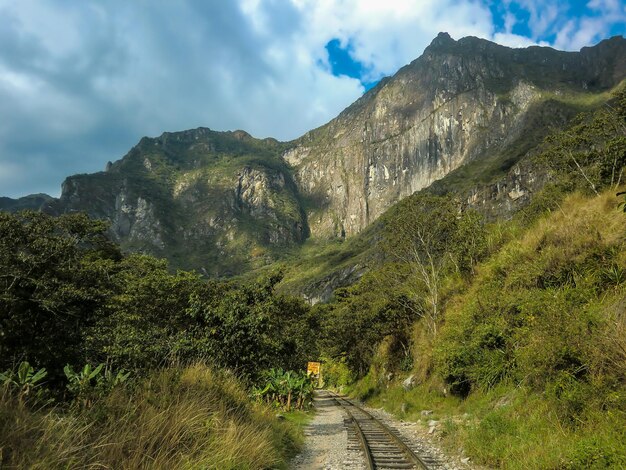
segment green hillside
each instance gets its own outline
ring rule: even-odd
[[[625,188],[622,178],[626,155],[626,102],[623,90],[610,105],[580,119],[571,128],[551,136],[533,161],[551,173],[551,181],[528,206],[509,220],[476,225],[482,216],[469,210],[458,214],[453,198],[420,194],[401,202],[386,216],[380,247],[389,256],[352,287],[336,291],[334,301],[317,309],[323,319],[320,343],[327,356],[330,382],[348,386],[354,394],[405,419],[437,423],[433,431],[452,449],[462,448],[473,461],[501,468],[620,468],[626,465],[626,346],[624,342],[626,287],[626,217],[623,212],[623,197],[614,195]]]

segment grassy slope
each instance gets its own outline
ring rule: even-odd
[[[610,191],[591,199],[576,195],[569,196],[556,211],[528,228],[514,222],[500,229],[499,237],[505,240],[478,269],[474,277],[447,299],[444,328],[433,346],[420,344],[419,325],[416,330],[413,373],[421,383],[410,391],[404,390],[399,380],[388,385],[381,377],[386,358],[383,353],[378,357],[369,376],[355,386],[354,393],[376,406],[382,406],[406,419],[428,421],[432,419],[441,420],[437,432],[452,449],[462,448],[474,461],[503,468],[624,468],[626,463],[626,285],[626,217],[616,209],[618,201]],[[453,397],[443,379],[455,377],[470,390],[466,398]],[[420,412],[426,409],[434,410],[434,414],[424,418]]]
[[[303,421],[301,415],[286,421],[279,421],[271,410],[260,404],[253,404],[235,378],[200,365],[180,369],[166,369],[153,373],[133,390],[118,389],[86,411],[60,409],[32,411],[9,396],[7,390],[0,390],[0,467],[15,468],[168,468],[245,469],[284,468],[288,459],[303,441],[300,426]]]

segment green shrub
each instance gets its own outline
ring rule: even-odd
[[[47,372],[44,367],[36,371],[27,361],[23,361],[19,365],[16,370],[8,370],[0,374],[0,386],[3,386],[17,395],[20,402],[28,401],[35,402],[41,402],[44,396],[47,395],[46,390],[42,389],[42,380],[47,376]]]
[[[623,468],[626,466],[626,456],[623,448],[618,447],[619,443],[613,443],[604,438],[597,436],[591,436],[591,437],[580,439],[576,443],[570,459],[565,466],[565,468],[573,470],[602,469]]]

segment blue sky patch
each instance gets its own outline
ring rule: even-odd
[[[499,2],[490,2],[489,7],[493,18],[493,22],[496,32],[506,32],[506,14],[515,16],[515,22],[510,32],[517,35],[533,39],[540,42],[542,41],[552,43],[556,40],[558,32],[570,21],[578,22],[582,18],[601,19],[604,13],[602,9],[589,7],[591,3],[587,0],[572,0],[566,3],[559,3],[559,13],[555,19],[546,23],[544,31],[531,31],[531,12],[528,6],[524,2],[514,1],[505,3]],[[607,25],[606,37],[626,34],[626,24],[622,22],[616,22]],[[551,5],[550,3],[543,4],[535,3],[536,14],[540,22],[542,17]],[[573,29],[578,30],[579,25],[575,25]]]
[[[344,47],[339,39],[335,38],[328,42],[325,47],[328,53],[332,74],[336,76],[346,76],[358,79],[365,88],[366,91],[377,85],[378,81],[370,82],[364,78],[367,74],[368,70],[362,63],[354,59],[351,54],[351,47],[349,43]]]

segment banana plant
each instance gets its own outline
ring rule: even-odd
[[[86,364],[81,371],[75,372],[71,366],[68,363],[64,368],[65,374],[69,381],[68,388],[72,391],[79,391],[91,385],[91,381],[96,378],[103,368],[105,364],[100,364],[94,368],[89,364]]]
[[[98,382],[101,382],[106,389],[111,389],[127,381],[131,374],[131,371],[127,372],[123,369],[119,370],[115,375],[111,369],[107,368],[104,373],[102,380],[98,380]]]
[[[69,382],[67,386],[68,390],[74,394],[83,407],[90,407],[94,393],[94,384],[93,382],[103,369],[104,364],[100,364],[94,368],[89,364],[85,365],[82,370],[75,372],[71,366],[68,363],[64,368],[64,372]]]
[[[26,361],[22,361],[18,367],[16,372],[8,370],[3,373],[0,373],[0,382],[4,385],[12,388],[17,389],[19,398],[21,402],[30,394],[33,389],[43,384],[39,383],[47,376],[47,372],[45,368],[42,368],[37,371]]]
[[[283,369],[279,369],[271,368],[265,375],[266,380],[268,388],[267,393],[268,401],[275,401],[282,405],[281,395],[282,391],[281,387],[281,383],[283,379],[284,373]]]
[[[313,384],[310,377],[303,374],[298,377],[298,378],[294,388],[296,392],[297,396],[297,401],[296,408],[303,409],[305,403],[307,399],[311,398],[313,391]]]
[[[313,388],[310,378],[306,376],[303,372],[288,371],[273,368],[265,372],[264,376],[265,384],[253,389],[253,396],[264,400],[268,403],[272,402],[290,412],[295,400],[295,408],[299,409],[303,409],[306,401],[311,396]]]
[[[287,371],[283,376],[283,378],[281,382],[282,390],[283,395],[286,396],[286,410],[290,412],[291,406],[291,402],[292,398],[293,388],[296,382],[296,377],[292,371]]]
[[[132,373],[121,369],[115,373],[109,368],[104,368],[104,364],[100,364],[94,368],[90,364],[86,364],[82,370],[76,371],[68,364],[64,369],[65,374],[69,382],[67,386],[68,390],[78,399],[80,404],[85,407],[89,407],[93,399],[106,394],[115,387],[126,382]]]
[[[254,398],[263,400],[264,398],[269,404],[270,396],[270,392],[272,388],[273,384],[269,382],[264,386],[266,387],[253,387],[252,391],[252,395]]]

